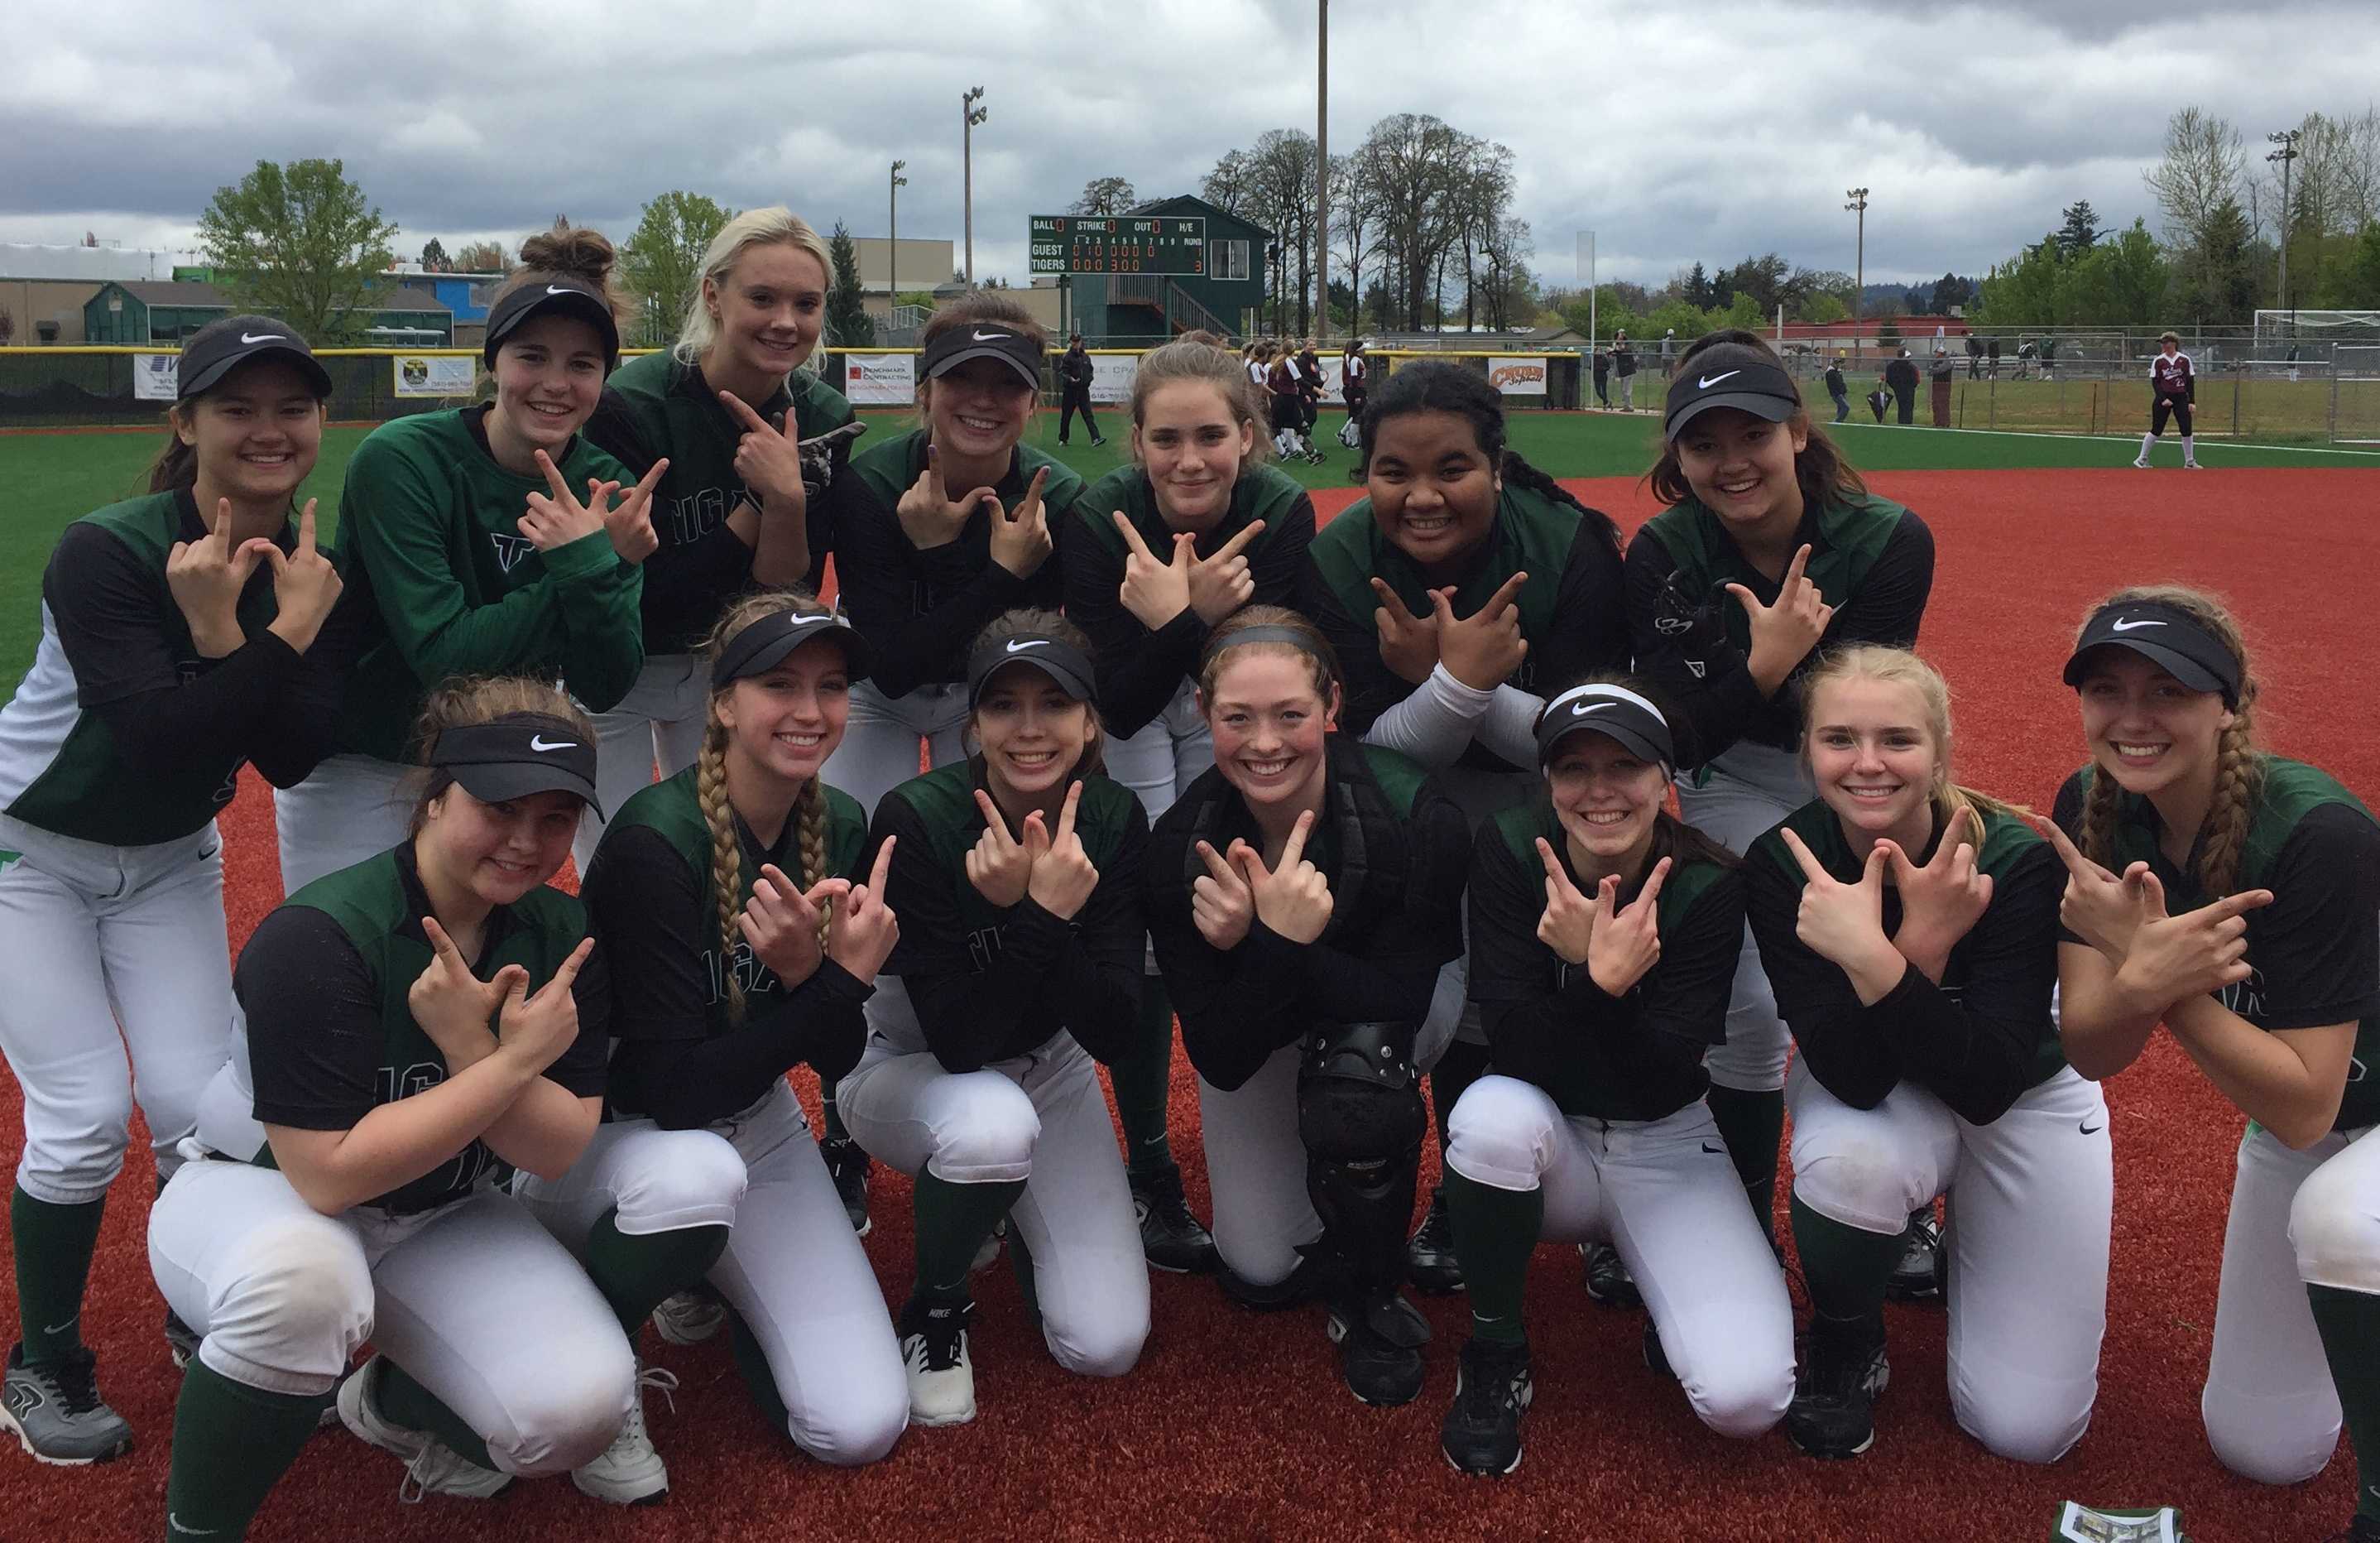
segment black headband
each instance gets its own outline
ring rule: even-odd
[[[847,670],[855,678],[867,674],[871,654],[863,638],[835,613],[796,611],[790,608],[769,613],[745,626],[725,642],[711,668],[710,678],[714,691],[741,679],[767,673],[797,649],[818,638],[835,638],[843,648]]]
[[[1218,655],[1227,650],[1246,644],[1268,643],[1286,644],[1308,654],[1323,663],[1327,671],[1335,674],[1330,659],[1312,638],[1296,628],[1278,624],[1257,624],[1221,635],[1213,644],[1213,652]]]

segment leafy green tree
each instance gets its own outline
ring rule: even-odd
[[[638,298],[643,321],[644,343],[658,346],[672,342],[699,287],[701,258],[710,240],[735,213],[699,194],[673,189],[645,204],[638,225],[623,249],[621,267],[625,283]]]
[[[1830,292],[1821,291],[1815,294],[1804,303],[1800,320],[1815,323],[1825,324],[1844,321],[1849,315],[1849,307],[1840,297]]]
[[[346,178],[339,160],[303,159],[284,165],[261,160],[237,186],[219,188],[198,223],[200,245],[217,281],[241,307],[275,314],[311,341],[323,342],[361,328],[359,310],[375,280],[395,261],[390,244],[399,228],[368,203],[360,187]]]
[[[833,270],[826,308],[826,333],[829,343],[849,347],[868,347],[875,343],[875,324],[865,310],[854,242],[844,224],[839,220],[834,225],[829,243]]]
[[[511,264],[501,243],[493,241],[482,241],[465,245],[455,253],[455,265],[458,272],[475,273],[500,273],[508,272]]]

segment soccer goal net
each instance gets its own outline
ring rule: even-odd
[[[2368,344],[2342,344],[2335,350],[2333,369],[2333,405],[2331,437],[2335,443],[2380,444],[2380,340]]]

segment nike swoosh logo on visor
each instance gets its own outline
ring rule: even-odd
[[[1012,639],[1005,646],[1004,651],[1012,654],[1031,648],[1049,646],[1049,639]]]
[[[286,337],[281,334],[250,334],[244,333],[240,335],[242,346],[251,346],[270,341],[289,341]]]
[[[1578,716],[1608,710],[1618,704],[1609,701],[1595,702],[1583,702],[1573,703],[1572,710],[1572,716]]]
[[[547,742],[534,733],[528,747],[535,752],[543,753],[566,748],[577,747],[578,742]]]
[[[2164,626],[2168,624],[2155,620],[2119,620],[2112,624],[2112,630],[2119,633],[2144,627]]]
[[[1741,373],[1741,370],[1734,370],[1715,376],[1706,377],[1698,377],[1698,389],[1708,389],[1718,383]]]

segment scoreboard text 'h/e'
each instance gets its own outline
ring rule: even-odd
[[[1140,273],[1201,275],[1206,272],[1206,219],[1202,216],[1176,217],[1050,215],[1030,217],[1030,272],[1034,273]]]

